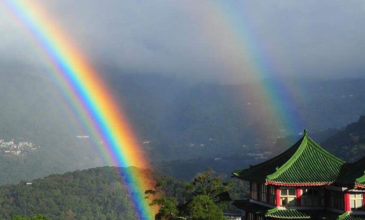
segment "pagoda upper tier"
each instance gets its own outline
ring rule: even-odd
[[[320,186],[329,185],[335,183],[342,174],[344,169],[348,169],[344,161],[328,152],[312,139],[311,140],[306,130],[303,136],[300,140],[287,150],[281,154],[265,162],[251,167],[247,169],[235,171],[232,175],[241,179],[258,183],[265,183],[266,185],[287,186]],[[356,181],[361,181],[358,183],[365,184],[365,179],[364,172],[362,170],[362,174],[356,177]],[[358,167],[364,167],[363,164]]]

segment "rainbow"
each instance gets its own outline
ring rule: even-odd
[[[267,43],[260,39],[255,33],[254,27],[251,23],[252,19],[247,8],[248,1],[235,1],[213,0],[211,4],[216,13],[221,15],[221,19],[224,21],[224,25],[227,29],[238,48],[239,56],[242,60],[247,60],[250,65],[251,79],[260,84],[251,90],[261,98],[261,106],[270,110],[268,117],[276,120],[276,129],[283,129],[288,133],[302,131],[304,125],[301,117],[298,112],[294,107],[297,103],[294,94],[297,94],[294,89],[289,87],[290,82],[286,82],[281,74],[286,71],[276,64],[279,62],[275,62],[275,56],[268,51],[265,51],[261,45]]]
[[[63,90],[70,99],[82,120],[96,140],[101,139],[104,143],[104,147],[100,148],[100,152],[117,166],[127,167],[132,166],[150,168],[149,164],[137,142],[122,110],[116,103],[101,79],[81,53],[54,22],[34,2],[30,3],[26,1],[16,0],[3,0],[4,4],[21,22],[29,31],[54,68],[58,81],[62,83]],[[189,13],[199,13],[206,17],[203,30],[208,35],[207,39],[215,49],[220,61],[224,64],[226,71],[238,75],[242,75],[242,71],[249,71],[249,79],[258,82],[249,90],[258,97],[259,107],[268,109],[266,117],[262,119],[262,129],[284,129],[291,132],[302,131],[303,123],[299,114],[293,107],[296,100],[294,93],[283,80],[281,73],[285,71],[274,62],[275,56],[264,50],[260,43],[259,37],[254,35],[255,32],[250,25],[250,19],[245,7],[246,1],[216,0],[205,1],[206,7],[201,11],[193,10],[193,5],[187,8]],[[152,219],[153,212],[144,199],[143,189],[152,188],[152,183],[144,184],[143,177],[136,173],[126,171],[123,176],[131,194],[135,208],[141,219]],[[217,38],[217,31],[225,33],[223,40],[229,41],[234,47],[227,52],[227,47],[220,45],[223,39]],[[264,121],[275,121],[276,128],[271,127]],[[263,82],[262,78],[269,78]]]
[[[214,0],[204,1],[203,9],[199,10],[199,17],[203,16],[205,21],[203,30],[208,38],[212,48],[215,48],[217,56],[226,69],[222,71],[227,73],[224,76],[241,79],[240,77],[253,82],[249,90],[259,103],[260,109],[267,109],[260,123],[262,128],[261,134],[273,130],[285,130],[287,134],[293,132],[299,132],[303,130],[304,123],[301,116],[296,108],[299,105],[298,100],[299,93],[291,86],[290,82],[286,82],[281,73],[285,73],[285,67],[278,65],[281,62],[275,62],[275,55],[264,49],[264,45],[269,43],[262,40],[259,36],[255,35],[255,27],[252,23],[252,19],[247,8],[248,1]],[[257,115],[257,108],[251,112],[252,116]],[[272,124],[265,123],[270,120]]]
[[[107,87],[94,69],[87,61],[83,55],[66,36],[58,26],[34,1],[8,0],[2,0],[3,5],[14,15],[15,15],[28,31],[45,55],[53,67],[55,73],[67,91],[66,91],[78,113],[89,129],[95,137],[102,140],[103,144],[100,148],[104,155],[108,157],[115,166],[122,167],[134,166],[147,169],[151,168],[148,161],[136,140],[123,111],[114,100]],[[154,219],[154,210],[150,208],[149,204],[144,197],[144,190],[154,187],[152,179],[146,180],[145,176],[130,169],[121,169],[121,174],[133,201],[134,208],[139,219]]]

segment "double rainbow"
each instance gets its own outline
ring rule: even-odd
[[[100,150],[112,161],[115,166],[124,167],[134,166],[142,168],[150,168],[148,161],[137,142],[125,116],[122,110],[114,100],[108,89],[91,65],[86,60],[82,54],[71,42],[57,25],[34,1],[8,0],[2,0],[3,4],[19,19],[24,26],[29,31],[41,50],[45,53],[52,65],[57,78],[62,81],[63,86],[67,88],[66,92],[72,100],[74,106],[95,137],[102,140],[104,148]],[[129,192],[133,201],[134,208],[139,219],[153,219],[154,214],[154,210],[149,207],[148,202],[144,197],[144,190],[154,187],[151,179],[146,180],[142,174],[131,169],[121,169],[123,179],[127,186]]]
[[[133,166],[151,168],[137,143],[122,110],[114,101],[105,84],[80,52],[45,13],[41,11],[34,1],[8,0],[1,0],[8,9],[13,12],[30,32],[42,51],[44,51],[55,70],[56,75],[65,88],[64,90],[71,99],[78,112],[89,129],[97,139],[102,139],[106,147],[100,150],[105,156],[110,158],[116,166]],[[302,130],[302,123],[297,113],[293,108],[295,101],[294,93],[289,89],[280,76],[281,69],[274,65],[274,57],[260,47],[258,37],[254,36],[249,24],[249,19],[244,10],[245,1],[217,0],[206,0],[208,6],[205,10],[197,12],[206,16],[204,25],[208,40],[217,51],[220,62],[224,64],[228,72],[240,74],[244,71],[249,71],[249,76],[255,81],[261,82],[249,89],[258,97],[260,108],[268,108],[266,118],[262,119],[262,127],[267,130],[283,128],[288,131],[297,131]],[[144,199],[144,189],[153,187],[151,181],[146,181],[137,173],[126,171],[123,175],[134,203],[136,211],[141,219],[153,219],[153,211]],[[217,37],[217,31],[225,33],[226,41],[233,42],[230,50],[234,53],[227,55],[227,48],[220,46],[222,39]],[[269,127],[264,121],[273,120],[276,127]],[[260,79],[270,77],[263,84]],[[189,14],[197,10],[190,9]]]

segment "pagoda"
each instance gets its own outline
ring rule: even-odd
[[[324,149],[309,136],[305,129],[303,137],[287,150],[279,155],[267,161],[243,170],[238,170],[233,173],[233,177],[249,182],[250,187],[249,198],[243,200],[233,201],[235,206],[242,209],[246,220],[281,219],[327,219],[336,220],[365,219],[365,158],[353,163],[348,163],[333,155]]]

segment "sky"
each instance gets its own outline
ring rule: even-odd
[[[164,74],[173,76],[213,80],[232,79],[247,80],[252,72],[260,72],[259,66],[265,66],[269,71],[264,74],[256,73],[258,78],[273,77],[277,74],[285,76],[304,76],[328,78],[333,77],[364,77],[365,64],[363,61],[365,45],[365,2],[361,0],[309,0],[303,1],[281,0],[147,0],[36,0],[53,18],[95,66],[101,69],[108,67],[119,69],[118,73],[139,73]],[[31,68],[33,74],[41,74],[45,64],[30,37],[20,24],[0,6],[0,65],[6,70],[19,71]]]

